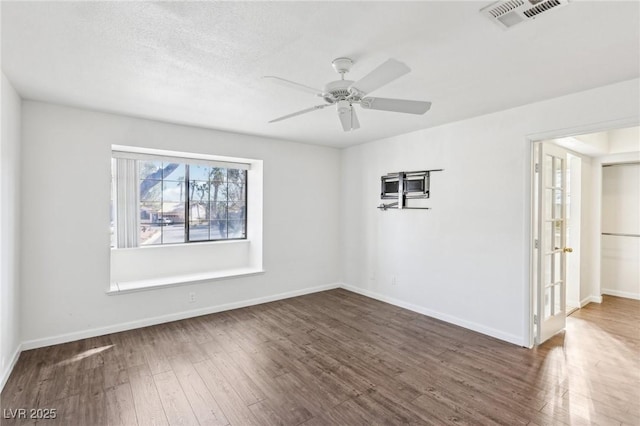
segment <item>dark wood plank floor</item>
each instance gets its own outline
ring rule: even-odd
[[[23,352],[1,396],[4,418],[10,409],[57,409],[56,420],[2,419],[2,425],[267,425],[477,424],[534,425],[568,424],[640,425],[640,302],[606,296],[602,305],[591,304],[569,317],[567,331],[531,351],[343,290],[334,290],[277,302]]]

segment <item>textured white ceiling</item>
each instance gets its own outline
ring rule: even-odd
[[[640,76],[640,2],[591,2],[575,0],[567,6],[505,32],[478,13],[488,2],[16,2],[2,1],[2,68],[22,97],[256,135],[335,146],[349,146],[633,78]],[[347,78],[357,80],[391,56],[411,66],[413,72],[373,93],[377,96],[433,101],[433,109],[423,116],[357,109],[362,129],[344,134],[332,107],[268,125],[267,121],[273,118],[321,103],[318,98],[259,79],[264,75],[276,75],[318,88],[337,77],[330,64],[334,57],[349,56],[356,62]]]

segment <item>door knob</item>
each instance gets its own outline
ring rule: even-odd
[[[563,252],[568,253],[572,253],[573,251],[574,250],[570,247],[565,247],[563,250]]]

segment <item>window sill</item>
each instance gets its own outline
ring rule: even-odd
[[[245,239],[230,239],[226,240],[204,241],[199,241],[187,243],[183,243],[161,244],[141,246],[136,247],[124,248],[111,247],[110,250],[113,251],[126,251],[149,250],[153,250],[170,248],[191,247],[197,247],[221,245],[230,244],[249,244],[252,242],[247,238]]]
[[[176,286],[197,283],[197,282],[210,281],[241,277],[264,274],[265,270],[257,268],[242,268],[229,270],[172,276],[141,280],[118,282],[111,282],[110,289],[105,293],[108,295],[115,295],[128,293]]]

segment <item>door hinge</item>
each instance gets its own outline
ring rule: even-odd
[[[538,239],[535,239],[534,245],[537,250],[539,247],[539,243]]]
[[[536,163],[534,167],[535,171],[535,173],[538,173],[539,171],[539,163]]]
[[[538,318],[536,314],[534,314],[533,321],[535,325],[538,325]]]

